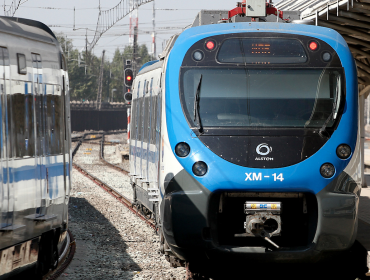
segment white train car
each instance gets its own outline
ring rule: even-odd
[[[138,200],[147,208],[151,211],[155,211],[155,204],[158,200],[158,181],[159,159],[160,134],[161,94],[161,78],[162,62],[156,61],[144,65],[135,80],[133,88],[132,101],[132,105],[130,149],[130,169],[131,179],[133,180],[135,197]]]
[[[42,23],[25,19],[0,17],[0,179],[0,278],[6,278],[27,268],[35,268],[35,275],[41,276],[55,267],[68,245],[69,239],[67,235],[68,221],[68,205],[71,182],[70,119],[68,85],[68,77],[65,59],[61,48],[53,32]]]

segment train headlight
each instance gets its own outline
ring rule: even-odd
[[[200,61],[202,60],[204,56],[203,52],[202,52],[198,50],[194,52],[193,55],[193,59],[196,61]]]
[[[181,157],[185,157],[189,155],[190,151],[190,147],[187,143],[183,142],[182,143],[178,143],[175,148],[175,152],[177,155],[177,156]]]
[[[328,52],[324,52],[322,56],[322,57],[325,62],[329,62],[332,58],[332,55]]]
[[[204,176],[207,172],[208,169],[207,164],[201,161],[198,161],[200,162],[196,162],[193,166],[192,169],[193,173],[197,176]]]
[[[347,159],[351,154],[351,149],[348,145],[344,144],[342,144],[338,146],[336,150],[337,156],[341,159]]]
[[[320,171],[321,175],[325,178],[329,178],[333,177],[333,176],[335,173],[335,168],[332,164],[328,163],[326,163],[321,166]]]

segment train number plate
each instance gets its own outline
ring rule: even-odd
[[[245,213],[247,214],[251,212],[258,212],[263,211],[274,212],[278,212],[278,214],[281,210],[281,202],[250,202],[246,201],[244,207]]]

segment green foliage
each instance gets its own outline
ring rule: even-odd
[[[85,51],[79,54],[78,50],[73,47],[72,40],[68,39],[62,34],[58,34],[57,37],[62,47],[66,58],[70,84],[70,88],[71,100],[84,100],[95,101],[97,98],[99,76],[101,61],[101,57],[96,56],[90,52]],[[124,84],[124,64],[127,59],[132,59],[133,53],[133,48],[130,46],[126,46],[122,52],[117,48],[113,57],[112,61],[105,60],[104,65],[103,88],[102,101],[111,101],[112,95],[112,90],[116,89],[113,93],[115,102],[124,102],[123,96],[126,91]],[[147,47],[143,44],[137,48],[136,71],[140,69],[142,65],[151,60]]]

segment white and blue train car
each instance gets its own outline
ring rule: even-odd
[[[139,72],[138,77],[134,82],[132,98],[131,128],[130,149],[130,172],[133,184],[135,185],[135,195],[138,200],[143,203],[145,207],[155,212],[155,204],[158,200],[158,180],[160,133],[161,107],[161,84],[162,62],[156,61],[145,64]]]
[[[356,239],[358,220],[358,203],[362,185],[363,147],[361,143],[357,75],[355,62],[345,40],[334,30],[317,26],[277,23],[251,23],[247,22],[206,25],[187,29],[169,43],[160,61],[143,68],[135,78],[133,90],[131,148],[131,177],[137,200],[154,213],[161,231],[161,250],[173,264],[189,261],[200,262],[205,261],[218,262],[247,260],[254,261],[314,262],[334,253],[348,250]]]
[[[70,120],[68,86],[68,77],[65,60],[61,47],[52,31],[42,23],[25,19],[0,17],[0,176],[1,180],[0,191],[0,277],[7,277],[24,269],[34,267],[36,275],[42,275],[57,265],[58,261],[65,253],[68,246],[68,204],[71,185]]]

